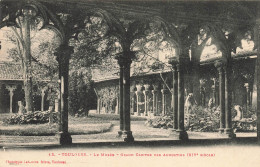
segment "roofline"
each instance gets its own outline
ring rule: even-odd
[[[23,81],[23,79],[6,79],[0,78],[0,81]]]
[[[256,54],[253,54],[248,56],[243,56],[231,57],[235,60],[248,59],[248,58],[251,59],[256,59],[257,57],[257,55]],[[94,83],[98,83],[107,81],[112,80],[117,80],[121,77],[118,76],[117,77],[113,77],[105,79],[100,79],[94,80],[93,79]],[[132,78],[144,76],[146,76],[158,74],[161,72],[159,70],[158,72],[146,73],[141,74],[137,75],[134,75],[129,78]],[[202,66],[212,64],[212,62],[204,62],[199,64]],[[165,71],[160,73],[167,73],[171,71],[169,70]]]

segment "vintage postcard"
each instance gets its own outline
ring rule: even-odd
[[[260,93],[260,57],[260,1],[190,0],[134,0],[0,0],[0,167],[13,166],[49,167],[66,166],[72,167],[91,166],[131,167],[138,166],[197,166],[230,167],[244,166],[257,167],[260,163],[260,103],[258,94]]]

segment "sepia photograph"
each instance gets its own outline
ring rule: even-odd
[[[106,0],[0,0],[0,167],[16,166],[41,167],[93,167],[103,166],[114,167],[160,166],[211,167],[259,167],[260,161],[260,95],[260,33],[260,1],[254,0]]]

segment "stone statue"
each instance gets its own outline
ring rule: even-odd
[[[25,113],[25,110],[26,112],[24,105],[23,107],[22,101],[18,101],[18,108],[19,106],[18,114],[21,115],[24,113]]]
[[[236,121],[237,121],[241,120],[243,116],[242,117],[243,113],[242,115],[242,109],[239,105],[235,105],[234,108],[236,111],[236,115],[233,120]]]
[[[213,105],[213,98],[210,98],[209,102],[208,103],[208,108],[211,109],[212,109]]]
[[[185,110],[185,114],[187,118],[187,126],[191,125],[190,124],[190,113],[191,115],[192,108],[194,105],[198,105],[197,104],[193,96],[193,93],[189,93],[185,101],[185,106],[184,104]]]

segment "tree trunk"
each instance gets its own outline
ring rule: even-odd
[[[30,18],[26,16],[23,23],[24,25],[24,37],[25,45],[23,53],[23,59],[24,59],[23,63],[24,63],[23,67],[24,87],[25,94],[26,110],[27,112],[32,111],[32,112],[34,111],[33,104],[32,85],[31,65],[31,53],[30,49],[31,45],[30,36]]]

